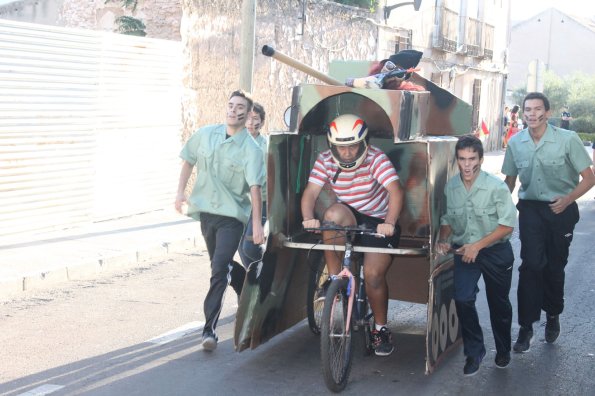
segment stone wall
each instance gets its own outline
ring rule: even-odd
[[[286,130],[282,118],[284,111],[291,103],[292,87],[302,82],[319,83],[317,80],[261,54],[261,47],[266,44],[323,72],[327,72],[330,60],[373,60],[377,58],[377,27],[370,12],[358,8],[343,6],[328,1],[309,1],[305,9],[306,19],[302,27],[302,2],[295,0],[263,0],[257,2],[256,35],[253,87],[253,98],[264,105],[267,115],[265,130]],[[183,136],[184,140],[198,127],[212,123],[223,122],[228,95],[239,86],[239,67],[241,12],[241,0],[183,0],[182,39],[184,51],[183,85],[185,90],[183,101]]]
[[[147,37],[180,41],[180,23],[182,16],[181,0],[139,0],[136,12],[122,9],[120,1],[111,1],[106,4],[104,0],[62,0],[63,3],[57,24],[61,26],[113,32],[116,27],[114,22],[116,18],[125,15],[142,20],[146,27]]]

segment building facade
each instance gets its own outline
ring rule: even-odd
[[[422,75],[473,105],[473,131],[481,135],[487,150],[500,149],[502,139],[502,116],[507,80],[508,47],[510,27],[510,0],[438,0],[434,1],[422,1],[420,10],[416,11],[411,7],[400,7],[392,10],[387,24],[401,27],[404,34],[395,41],[395,48],[400,48],[403,42],[408,42],[410,47],[425,52],[420,65]],[[392,44],[389,40],[387,50],[392,49]],[[490,134],[485,135],[486,129]]]
[[[526,20],[517,23],[512,26],[509,54],[509,78],[508,89],[512,90],[526,86],[529,75],[534,72],[529,70],[528,65],[537,60],[542,64],[544,70],[551,70],[561,77],[567,76],[575,72],[582,72],[588,74],[595,74],[595,21],[568,15],[554,8],[550,8]]]

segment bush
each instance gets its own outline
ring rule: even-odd
[[[581,140],[586,141],[592,142],[595,141],[595,133],[577,133],[581,139]]]
[[[580,117],[572,120],[570,124],[572,130],[579,132],[590,134],[595,134],[595,126],[591,120],[585,117]]]

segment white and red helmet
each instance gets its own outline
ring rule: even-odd
[[[336,118],[330,123],[327,137],[333,158],[339,167],[344,170],[348,170],[355,169],[362,164],[367,154],[368,148],[368,127],[363,119],[352,114],[345,114]],[[341,158],[336,148],[338,146],[349,146],[359,144],[359,148],[357,154],[354,159],[345,160]]]

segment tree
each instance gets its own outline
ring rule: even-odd
[[[570,85],[570,92],[567,104],[572,114],[573,119],[570,127],[578,132],[595,133],[595,114],[592,112],[595,107],[595,75],[586,75],[581,73],[577,73],[569,77]]]
[[[119,33],[129,35],[142,36],[146,36],[146,30],[145,32],[146,27],[144,23],[140,20],[132,17],[126,16],[122,16],[115,19],[115,23],[118,25],[117,29]]]
[[[570,85],[560,77],[550,70],[545,73],[544,84],[544,93],[550,101],[551,107],[554,115],[560,114],[562,108],[567,105],[570,93]]]
[[[135,18],[131,16],[121,16],[115,19],[117,27],[116,31],[122,34],[140,36],[146,36],[146,26],[142,20]],[[125,10],[129,10],[133,13],[137,10],[138,0],[105,0],[104,4],[111,3],[121,3],[121,7]]]
[[[514,90],[512,94],[513,102],[513,104],[516,104],[522,107],[522,104],[523,100],[527,93],[527,91],[525,87],[519,87]]]

